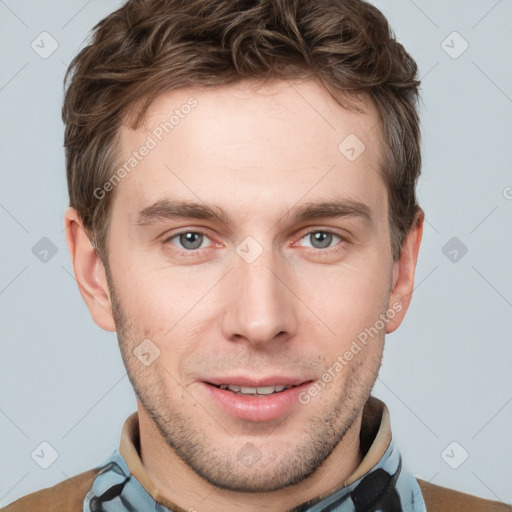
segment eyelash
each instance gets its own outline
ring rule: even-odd
[[[342,243],[349,243],[348,239],[335,232],[327,230],[316,229],[306,232],[297,239],[299,241],[316,233],[321,233],[334,236],[340,240],[335,245],[324,248],[318,248],[310,247],[308,252],[312,251],[316,253],[330,253],[341,249],[341,247],[337,247]],[[174,234],[163,241],[164,245],[173,245],[171,241],[183,234],[192,233],[200,235],[209,238],[206,232],[198,230],[185,230]],[[201,256],[204,251],[211,247],[206,247],[194,249],[183,249],[175,247],[174,249],[178,252],[185,253],[189,256],[193,257],[196,256]],[[293,245],[297,244],[293,241]]]

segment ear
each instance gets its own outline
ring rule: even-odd
[[[111,300],[104,267],[100,257],[91,242],[77,211],[73,208],[68,207],[65,214],[65,222],[66,240],[79,290],[86,304],[95,323],[105,330],[114,332],[116,330],[112,312]]]
[[[386,333],[390,333],[396,330],[402,322],[410,303],[414,286],[414,280],[415,272],[419,250],[423,232],[424,211],[420,208],[410,229],[402,245],[402,252],[398,261],[393,264],[393,269],[392,290],[389,297],[388,308],[396,313],[394,317],[388,316],[389,320],[386,327]]]

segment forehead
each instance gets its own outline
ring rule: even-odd
[[[275,80],[264,85],[248,81],[216,87],[191,87],[165,93],[155,100],[146,114],[143,125],[136,130],[122,126],[120,136],[120,153],[123,164],[145,145],[151,147],[117,187],[116,196],[139,210],[167,196],[230,204],[235,208],[239,205],[298,202],[303,195],[309,200],[321,195],[347,194],[360,199],[364,197],[375,204],[384,200],[385,188],[380,175],[382,159],[382,141],[378,113],[370,100],[363,98],[350,98],[364,113],[350,111],[340,106],[322,86],[315,81],[293,82]]]

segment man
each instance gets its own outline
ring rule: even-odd
[[[377,9],[361,1],[132,0],[97,24],[92,42],[72,61],[63,112],[70,205],[65,217],[67,241],[80,291],[95,322],[104,329],[117,332],[122,356],[137,397],[138,410],[125,421],[120,448],[95,469],[16,501],[4,510],[101,511],[395,511],[507,510],[511,507],[415,480],[392,440],[387,407],[370,395],[381,364],[385,335],[399,328],[411,300],[424,216],[414,194],[420,167],[419,123],[416,108],[418,85],[416,64],[391,35],[386,20]]]

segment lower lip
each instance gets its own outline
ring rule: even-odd
[[[289,413],[298,402],[299,395],[311,385],[311,381],[281,392],[268,395],[246,396],[221,389],[209,384],[202,382],[203,386],[213,399],[220,407],[224,412],[239,419],[255,422],[263,422],[277,419]]]

